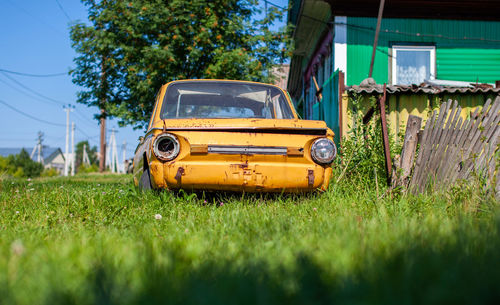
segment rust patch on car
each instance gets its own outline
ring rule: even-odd
[[[243,169],[247,169],[248,167],[248,161],[245,161],[245,163],[242,163],[230,164],[231,168],[232,167]]]
[[[310,169],[309,168],[307,177],[308,181],[308,187],[312,187],[314,183],[314,170]]]
[[[155,175],[159,174],[160,170],[158,166],[156,164],[152,164],[148,167],[150,168],[151,174]]]
[[[182,177],[184,175],[185,171],[183,167],[179,167],[175,176],[175,178],[180,185]]]

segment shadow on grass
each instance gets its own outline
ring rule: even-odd
[[[321,193],[317,192],[303,193],[252,193],[228,191],[199,191],[179,189],[180,190],[158,190],[146,191],[148,194],[159,197],[163,201],[168,201],[172,198],[178,201],[188,202],[204,206],[222,205],[234,203],[254,204],[256,205],[268,202],[274,202],[292,204],[297,204],[304,201],[302,199],[309,199],[321,196]]]
[[[326,269],[309,257],[298,255],[294,270],[270,268],[264,263],[248,263],[243,266],[228,262],[208,261],[200,266],[193,267],[189,258],[176,251],[171,251],[169,255],[171,263],[162,267],[155,263],[152,253],[145,255],[150,256],[140,268],[140,287],[133,289],[128,285],[135,280],[112,265],[111,261],[96,263],[94,271],[87,279],[82,293],[78,296],[54,288],[50,298],[46,300],[47,304],[250,304],[431,304],[500,304],[500,241],[497,239],[478,247],[474,240],[468,239],[439,250],[422,247],[412,247],[395,253],[387,259],[380,255],[371,260],[374,264],[361,263],[350,275],[340,275]]]

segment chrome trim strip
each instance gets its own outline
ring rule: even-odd
[[[229,154],[237,154],[252,155],[256,154],[273,155],[287,155],[287,147],[275,147],[253,146],[230,146],[208,145],[208,153]]]

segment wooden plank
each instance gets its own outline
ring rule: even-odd
[[[491,136],[495,134],[498,129],[498,125],[500,122],[500,115],[498,115],[498,110],[500,107],[500,100],[499,103],[495,103],[489,111],[494,111],[495,114],[485,115],[486,121],[476,133],[470,146],[466,153],[466,157],[468,157],[465,163],[465,170],[462,170],[457,179],[467,179],[471,173],[474,169],[478,170],[481,166],[483,160],[482,155],[484,152],[484,148],[486,144],[485,140],[490,138]]]
[[[428,182],[432,178],[434,188],[443,187],[460,179],[470,179],[472,173],[478,172],[488,179],[487,187],[492,187],[492,182],[497,181],[496,188],[496,195],[500,198],[500,183],[492,177],[499,176],[497,169],[497,161],[495,156],[500,140],[500,97],[493,102],[489,99],[481,109],[477,108],[469,119],[463,121],[460,116],[461,108],[455,100],[451,109],[451,101],[442,104],[438,113],[434,112],[427,122],[423,132],[420,147],[413,171],[413,175],[408,188],[414,192],[424,192]]]
[[[486,164],[489,160],[496,149],[496,145],[495,147],[491,146],[494,145],[498,136],[498,130],[497,126],[500,121],[500,117],[498,113],[494,113],[493,106],[490,114],[488,114],[493,122],[489,122],[485,124],[484,129],[479,137],[480,144],[476,153],[480,155],[477,162],[476,167],[481,170],[486,170]]]
[[[419,181],[422,172],[424,155],[426,152],[425,148],[431,135],[435,120],[437,115],[437,111],[434,111],[430,118],[426,122],[420,141],[420,150],[417,156],[417,159],[415,164],[414,173],[409,186],[410,191],[415,193],[419,187],[418,181]]]
[[[429,176],[430,170],[431,172],[430,163],[436,152],[440,137],[443,131],[442,127],[447,116],[447,113],[451,105],[451,100],[442,104],[440,110],[438,117],[434,126],[433,131],[428,143],[426,143],[424,151],[428,152],[424,155],[423,164],[423,170],[417,182],[419,186],[419,191],[423,192],[428,182]]]
[[[454,142],[457,136],[460,132],[460,129],[462,120],[460,116],[461,112],[461,107],[455,108],[455,112],[451,112],[449,119],[451,122],[448,127],[447,133],[446,133],[444,141],[440,144],[441,154],[440,161],[439,159],[436,167],[435,172],[436,181],[443,181],[444,177],[444,173],[447,167],[448,162],[454,150]],[[455,106],[457,103],[455,100]]]
[[[479,118],[480,122],[477,124],[473,134],[469,138],[468,147],[465,151],[464,155],[465,159],[464,166],[463,168],[457,176],[457,179],[466,179],[477,162],[483,147],[481,139],[489,138],[493,132],[497,127],[500,120],[500,116],[496,115],[490,115],[489,112],[497,113],[500,107],[500,100],[494,103],[490,109],[487,109],[487,107],[483,108],[482,112]],[[489,105],[491,101],[489,99],[485,105]],[[491,122],[493,119],[493,123]]]
[[[455,100],[452,111],[450,112],[444,134],[439,145],[437,156],[432,165],[434,176],[435,181],[442,181],[441,173],[443,169],[444,164],[448,158],[448,156],[451,152],[450,148],[450,144],[455,138],[458,131],[456,127],[458,119],[462,110],[462,108],[458,106],[458,102]]]
[[[399,170],[396,174],[395,186],[401,186],[406,187],[408,186],[409,178],[414,162],[415,155],[418,141],[418,136],[417,134],[421,127],[422,120],[419,116],[410,115],[408,119],[406,129],[403,146],[400,159]]]
[[[497,170],[496,177],[495,196],[498,201],[499,199],[500,201],[500,170]]]
[[[471,118],[469,119],[461,138],[457,143],[457,155],[459,155],[460,159],[457,158],[455,165],[451,169],[447,178],[449,182],[455,181],[459,173],[460,167],[461,167],[460,162],[463,161],[464,155],[464,150],[465,152],[464,146],[467,140],[474,129],[477,129],[478,124],[478,120],[480,112],[480,108],[478,107],[471,116]]]
[[[482,174],[487,174],[490,170],[490,162],[495,152],[496,148],[496,141],[492,141],[494,142],[485,142],[482,146],[482,150],[479,156],[475,165],[474,164],[475,169],[482,172]],[[498,134],[498,129],[496,129],[494,134]]]
[[[428,175],[433,181],[437,181],[437,179],[440,163],[442,162],[450,137],[449,137],[454,123],[456,124],[457,115],[457,111],[458,101],[454,101],[452,110],[447,112],[444,117],[443,123],[443,127],[439,128],[442,130],[434,154],[429,162],[429,168]]]
[[[489,115],[490,112],[498,112],[498,111],[500,107],[500,102],[497,102],[492,105],[491,109],[487,109],[483,108],[483,112],[480,119],[481,125],[481,127],[478,132],[476,132],[471,141],[472,145],[472,147],[475,147],[477,143],[481,138],[481,135],[485,136],[484,135],[484,130],[490,126],[492,120],[495,120],[496,116],[494,115]]]
[[[412,177],[411,184],[414,192],[419,191],[420,187],[420,182],[425,166],[426,159],[430,149],[429,147],[430,143],[430,139],[434,130],[434,126],[438,116],[437,111],[434,111],[432,116],[425,126],[423,138],[421,144],[421,148],[417,158],[416,166],[413,179]]]
[[[448,174],[451,168],[456,164],[457,160],[458,151],[459,151],[457,144],[458,139],[462,136],[465,129],[462,127],[468,124],[469,120],[463,123],[462,122],[462,118],[460,117],[456,126],[455,132],[453,134],[452,139],[450,139],[449,152],[447,157],[437,178],[445,184],[448,179]]]

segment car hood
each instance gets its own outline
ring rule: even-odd
[[[151,129],[161,129],[165,128],[168,131],[186,131],[190,130],[203,131],[220,131],[235,132],[242,131],[246,132],[281,133],[321,135],[333,135],[332,131],[327,127],[326,123],[322,121],[302,120],[294,119],[290,120],[282,119],[165,119],[167,120],[157,121],[153,124]]]

